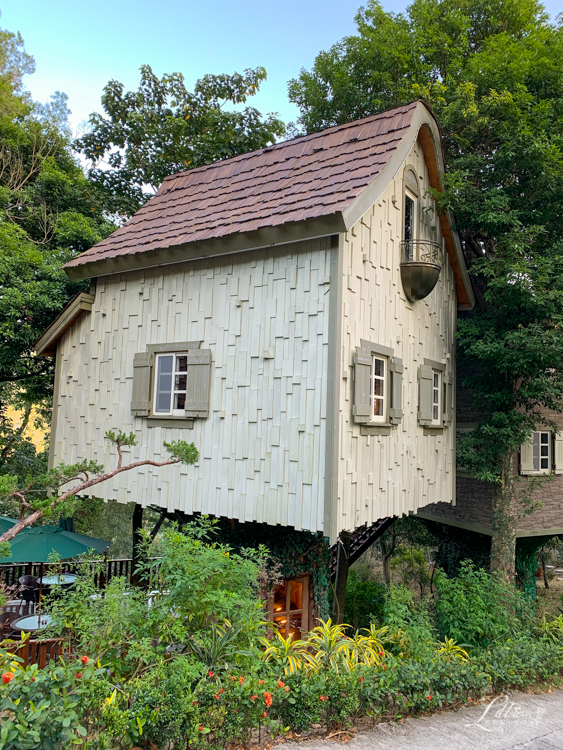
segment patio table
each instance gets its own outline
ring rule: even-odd
[[[68,573],[61,574],[47,575],[37,580],[39,584],[45,587],[49,586],[58,585],[68,586],[74,584],[78,577],[77,575]]]
[[[15,630],[26,631],[35,631],[44,629],[53,622],[53,618],[48,613],[43,613],[40,615],[32,615],[19,618],[12,623],[12,628]]]

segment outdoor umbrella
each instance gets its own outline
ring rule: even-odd
[[[17,522],[17,519],[7,518],[9,517],[0,516],[0,534],[4,533],[14,526]]]
[[[49,556],[54,552],[62,559],[68,559],[92,550],[103,553],[111,543],[100,539],[64,530],[56,526],[46,525],[37,527],[29,527],[18,534],[14,539],[10,541],[11,553],[9,557],[3,558],[2,562],[9,563],[32,562],[49,562]]]

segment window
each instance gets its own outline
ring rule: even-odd
[[[309,575],[298,578],[285,580],[281,585],[276,588],[269,602],[269,618],[278,628],[284,637],[292,636],[296,640],[305,635],[309,628]]]
[[[202,342],[183,342],[168,344],[151,344],[146,346],[146,351],[136,353],[133,360],[131,412],[138,417],[146,417],[149,427],[171,426],[176,419],[178,426],[193,426],[192,419],[208,417],[210,409],[211,350],[198,348]]]
[[[537,431],[532,433],[530,440],[522,445],[520,454],[521,462],[521,474],[550,474],[553,467],[553,439],[551,431]]]
[[[454,406],[453,384],[454,380],[453,372],[447,369],[445,363],[425,358],[424,364],[419,366],[418,372],[419,392],[418,422],[420,426],[433,430],[440,430],[452,423]]]
[[[385,423],[387,414],[386,404],[387,396],[387,359],[374,356],[372,358],[371,383],[371,421]]]
[[[442,391],[441,380],[441,372],[433,371],[432,401],[432,425],[441,425],[442,410],[441,407],[442,402],[441,389]]]
[[[390,427],[399,423],[403,417],[402,400],[403,378],[403,363],[401,358],[395,356],[392,348],[376,343],[361,339],[361,346],[356,347],[354,358],[354,388],[352,414],[354,422],[362,425],[361,434],[387,434]]]
[[[416,198],[408,192],[405,192],[404,224],[404,238],[405,243],[411,242],[416,239]],[[407,245],[405,260],[413,260],[413,258],[408,257],[409,249]]]
[[[154,404],[154,414],[161,414],[184,415],[186,406],[188,358],[186,352],[176,354],[165,354],[157,355],[156,362],[156,370]]]

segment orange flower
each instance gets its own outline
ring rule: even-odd
[[[427,700],[432,700],[432,699],[431,695],[427,695]]]
[[[272,696],[270,692],[266,691],[264,693],[264,697],[266,705],[269,708],[272,704]]]
[[[83,675],[83,673],[82,672],[78,672],[75,674],[75,678],[77,679],[81,679]]]
[[[267,717],[267,713],[265,710],[262,715],[264,719],[265,718]]]
[[[259,681],[259,685],[262,685],[266,682],[262,679],[260,680]]]
[[[199,731],[202,732],[204,731],[204,727],[200,725],[198,728]]]
[[[239,679],[239,683],[242,685],[244,683],[245,679],[243,676],[240,676]]]
[[[359,680],[360,683],[364,681],[364,677],[362,675],[361,677],[360,675]]]
[[[379,650],[379,656],[383,656],[384,654],[383,650]]]
[[[217,694],[216,692],[214,696],[217,701],[219,698],[218,692]]]
[[[321,694],[320,699],[323,702],[328,700],[328,696],[322,695]]]
[[[220,688],[218,692],[221,694],[225,691],[224,690],[223,688]]]
[[[468,702],[472,702],[472,698],[470,697],[468,697]]]
[[[285,687],[285,685],[281,679],[277,682],[278,687],[281,688]]]
[[[81,657],[81,663],[84,665],[88,664],[90,660],[89,657],[88,657],[84,655],[84,656]]]
[[[2,675],[2,682],[5,684],[9,684],[10,681],[14,678],[14,674],[11,672],[7,672]]]
[[[252,701],[253,701],[259,696],[257,695],[252,695],[250,699]]]
[[[208,670],[208,677],[212,677],[211,678],[214,676],[214,672],[210,670],[209,672]]]
[[[290,690],[289,686],[287,686],[286,685],[285,690],[288,694],[290,691]]]

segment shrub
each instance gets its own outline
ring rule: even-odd
[[[383,608],[386,589],[381,580],[375,576],[369,566],[357,564],[350,569],[347,582],[344,621],[355,629],[368,628],[372,621],[381,621],[383,614]]]
[[[58,750],[80,742],[88,733],[82,722],[81,702],[102,670],[93,667],[91,662],[85,664],[80,660],[50,662],[47,667],[40,670],[36,664],[23,667],[20,660],[0,647],[0,668],[2,675],[0,686],[0,712],[2,719],[0,734],[0,750],[30,750],[35,747],[44,750]]]
[[[503,642],[493,642],[489,648],[476,652],[473,657],[473,663],[480,664],[481,668],[490,675],[493,688],[498,691],[508,687],[522,687],[538,681],[549,681],[557,676],[562,665],[563,661],[560,647],[547,638],[541,639],[534,638],[528,634],[523,634],[513,639],[509,639]]]
[[[476,568],[471,561],[463,561],[458,576],[449,578],[441,571],[436,576],[436,585],[438,593],[436,608],[439,627],[443,635],[450,637],[460,643],[475,646],[486,646],[494,642],[511,638],[529,626],[531,617],[530,605],[514,587],[510,586],[498,575]]]

